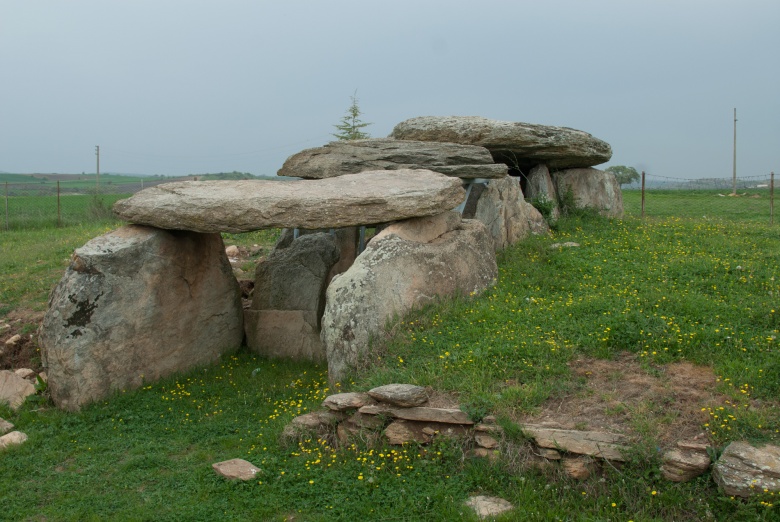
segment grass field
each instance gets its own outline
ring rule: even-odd
[[[459,442],[441,442],[432,447],[333,447],[315,438],[290,447],[279,442],[280,430],[295,415],[317,408],[328,392],[324,367],[269,361],[239,350],[216,365],[127,392],[71,415],[49,407],[43,398],[31,400],[17,413],[0,406],[0,414],[30,436],[28,443],[3,453],[0,468],[0,504],[8,520],[477,520],[462,504],[469,493],[502,496],[519,508],[501,520],[618,520],[622,521],[779,520],[772,494],[744,502],[722,496],[707,476],[677,486],[659,476],[658,425],[673,421],[673,401],[628,411],[626,417],[639,436],[630,464],[620,469],[608,467],[589,479],[578,482],[559,473],[522,467],[508,455],[496,463],[462,457]],[[411,382],[458,394],[463,408],[475,417],[494,412],[515,444],[524,444],[512,423],[550,403],[583,394],[583,381],[569,363],[579,359],[635,360],[648,375],[661,375],[668,364],[685,361],[711,369],[718,380],[714,387],[720,400],[702,412],[701,429],[717,449],[737,439],[779,442],[780,359],[777,346],[780,281],[780,230],[756,218],[756,209],[729,220],[708,217],[609,220],[572,218],[560,222],[551,236],[530,238],[501,254],[499,282],[482,296],[450,300],[402,318],[371,369],[342,384],[345,389],[363,390],[387,382]],[[107,228],[98,226],[0,233],[0,316],[18,308],[44,309],[47,292],[60,276],[71,249]],[[240,484],[223,481],[212,472],[210,463],[237,457],[248,459],[262,469],[255,481]],[[550,248],[564,240],[580,243],[578,248]],[[627,209],[636,202],[626,193]],[[694,193],[688,207],[701,200]]]

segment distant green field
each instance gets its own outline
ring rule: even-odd
[[[130,193],[124,194],[81,195],[67,193],[58,198],[56,195],[36,196],[13,196],[0,200],[0,232],[8,230],[22,230],[48,228],[62,226],[70,226],[89,223],[112,223],[116,221],[111,211],[111,207],[117,200],[129,197]]]
[[[738,190],[737,196],[730,196],[730,190],[656,190],[645,191],[645,216],[655,218],[668,218],[672,217],[702,219],[717,219],[764,222],[769,224],[770,216],[770,195],[768,189],[752,189]],[[624,209],[627,215],[641,216],[641,190],[623,190]]]

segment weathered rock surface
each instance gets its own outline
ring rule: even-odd
[[[532,234],[541,234],[549,232],[549,228],[543,217],[535,207],[525,201],[517,179],[508,176],[489,181],[484,189],[479,191],[475,205],[467,205],[462,217],[475,219],[485,224],[494,242],[494,250],[501,250]],[[473,214],[469,211],[473,207]]]
[[[408,384],[394,383],[373,388],[368,391],[368,395],[376,400],[396,406],[401,407],[413,407],[420,406],[426,403],[428,399],[428,392],[424,387]]]
[[[552,176],[560,203],[568,191],[572,192],[577,208],[591,208],[597,210],[600,214],[610,217],[622,217],[624,212],[622,194],[620,186],[612,173],[590,168],[583,168],[579,169],[571,169],[554,172]]]
[[[256,310],[305,310],[320,315],[324,307],[324,295],[329,271],[339,258],[339,250],[333,237],[325,232],[301,236],[286,248],[273,250],[267,257],[258,263],[255,272],[254,294],[251,309]]]
[[[665,452],[662,458],[663,463],[661,467],[662,475],[668,480],[676,482],[685,482],[706,473],[710,466],[710,458],[707,452],[707,445],[683,442],[678,442],[676,447]]]
[[[327,408],[334,411],[340,411],[355,410],[369,404],[371,404],[375,401],[366,393],[352,392],[341,393],[328,396],[323,402],[322,405]]]
[[[239,288],[225,254],[222,239],[218,234],[201,234],[189,232],[172,232],[140,226],[126,226],[94,239],[75,251],[70,266],[50,296],[49,307],[41,326],[39,340],[48,376],[49,390],[56,405],[67,410],[76,410],[85,404],[105,397],[117,390],[136,387],[170,374],[213,362],[222,354],[240,347],[243,337],[242,313]]]
[[[13,431],[0,437],[0,450],[7,448],[11,446],[19,445],[25,442],[29,438],[25,433],[18,431]]]
[[[486,496],[479,495],[470,497],[465,504],[472,509],[473,509],[479,519],[485,519],[489,517],[494,517],[500,515],[513,509],[514,507],[511,503],[498,497]]]
[[[596,469],[595,463],[588,457],[566,457],[561,460],[562,467],[566,475],[576,480],[584,480],[590,477]]]
[[[3,435],[13,430],[14,426],[13,424],[9,422],[4,419],[0,418],[0,435]]]
[[[26,368],[19,368],[13,371],[18,376],[24,379],[34,379],[36,374],[35,373],[32,369]]]
[[[370,170],[424,169],[462,178],[491,178],[505,175],[507,171],[504,165],[496,165],[489,151],[483,147],[450,143],[442,143],[426,141],[397,140],[392,138],[373,138],[360,140],[338,141],[332,142],[322,147],[307,149],[288,158],[278,172],[279,176],[301,177],[307,179],[323,179]]]
[[[277,248],[265,259],[259,262],[256,269],[252,304],[250,309],[244,311],[244,322],[248,347],[259,354],[273,358],[287,358],[320,362],[325,361],[325,353],[320,338],[319,322],[325,305],[325,292],[332,268],[339,258],[339,250],[334,237],[327,233],[318,233],[301,236],[286,248]]]
[[[254,479],[256,474],[260,472],[260,468],[245,460],[238,458],[212,464],[212,467],[217,474],[231,480],[239,480],[246,481]]]
[[[17,334],[15,334],[5,341],[5,345],[9,347],[14,346],[21,340],[21,335]]]
[[[312,229],[297,229],[298,237],[312,234],[325,233],[329,234],[333,237],[338,248],[339,256],[338,260],[332,267],[327,279],[328,284],[335,275],[341,274],[351,266],[358,254],[359,227],[343,227],[343,228],[310,230]],[[286,228],[281,231],[280,237],[273,249],[276,250],[287,248],[291,245],[295,238],[295,230],[290,228]],[[405,221],[411,221],[417,218],[413,218]]]
[[[426,444],[432,441],[435,436],[443,436],[448,437],[465,436],[468,432],[468,428],[462,425],[444,423],[411,421],[401,419],[392,421],[385,429],[384,434],[389,444],[394,445],[401,445],[414,442],[422,444]]]
[[[499,445],[499,441],[493,437],[484,433],[475,433],[475,441],[477,444],[479,446],[486,449],[496,449]]]
[[[319,362],[325,362],[325,353],[320,336],[320,330],[318,326],[319,318],[316,312],[303,310],[258,310],[246,309],[244,313],[244,320],[247,346],[253,351],[269,358],[281,358]]]
[[[611,158],[612,152],[610,145],[585,132],[565,127],[558,127],[516,122],[498,121],[480,117],[466,116],[434,117],[429,116],[413,118],[400,123],[392,130],[391,137],[398,139],[457,143],[482,146],[489,150],[496,161],[524,169],[543,162],[553,169],[580,167],[588,167],[606,162]]]
[[[473,423],[465,412],[458,409],[445,408],[415,407],[395,408],[384,405],[367,405],[358,409],[359,413],[375,415],[384,415],[399,419],[415,421],[451,424],[472,425]]]
[[[597,457],[609,460],[624,461],[623,452],[629,449],[626,445],[628,441],[627,437],[617,434],[604,432],[554,429],[524,424],[521,428],[524,434],[535,439],[536,444],[541,447],[562,450],[572,453]]]
[[[780,447],[772,445],[766,445],[760,448],[756,448],[745,442],[738,441],[729,444],[713,467],[712,474],[715,481],[726,495],[746,497],[756,494],[761,494],[765,491],[776,493],[780,492]]]
[[[2,370],[0,373],[0,403],[7,403],[11,409],[16,410],[21,406],[29,395],[35,394],[35,386],[29,381],[9,370]]]
[[[429,303],[438,298],[461,293],[465,295],[481,292],[492,285],[498,273],[491,238],[482,223],[472,220],[464,220],[458,228],[429,243],[407,241],[392,235],[377,241],[372,241],[348,271],[333,280],[326,293],[326,305],[322,323],[322,339],[326,349],[330,381],[334,383],[344,378],[349,370],[356,367],[371,351],[371,343],[380,338],[386,323],[395,315],[402,315],[414,307]]]
[[[140,191],[130,198],[118,201],[114,206],[114,212],[121,218],[131,222],[169,229],[203,232],[243,232],[267,228],[304,228],[313,229],[346,227],[372,224],[438,214],[457,207],[466,195],[459,179],[426,170],[401,169],[394,171],[369,171],[320,180],[282,181],[249,180],[233,181],[194,181],[167,183]]]
[[[450,211],[437,215],[418,218],[414,218],[390,224],[384,228],[373,237],[372,242],[391,235],[395,235],[404,240],[425,243],[430,242],[441,236],[458,228],[461,221],[461,215],[455,211]]]
[[[552,219],[558,219],[560,215],[560,210],[558,204],[558,197],[556,188],[548,169],[545,164],[539,164],[532,168],[527,176],[523,191],[527,201],[536,200],[548,202],[552,205],[551,216]]]

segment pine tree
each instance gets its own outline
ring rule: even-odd
[[[352,102],[345,115],[341,120],[340,124],[334,126],[339,132],[332,135],[339,140],[350,140],[365,139],[370,137],[369,133],[362,132],[361,129],[372,124],[363,122],[359,118],[361,114],[358,104],[356,92],[350,97]]]

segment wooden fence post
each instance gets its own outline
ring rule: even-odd
[[[774,172],[771,172],[770,179],[770,225],[773,225],[774,205]]]
[[[61,227],[61,211],[60,190],[60,182],[58,179],[57,184],[57,227]]]
[[[644,219],[645,217],[645,171],[642,171],[641,176],[641,218]]]
[[[9,195],[8,190],[8,183],[6,180],[5,185],[5,228],[7,232],[9,229],[9,214],[8,199]]]

